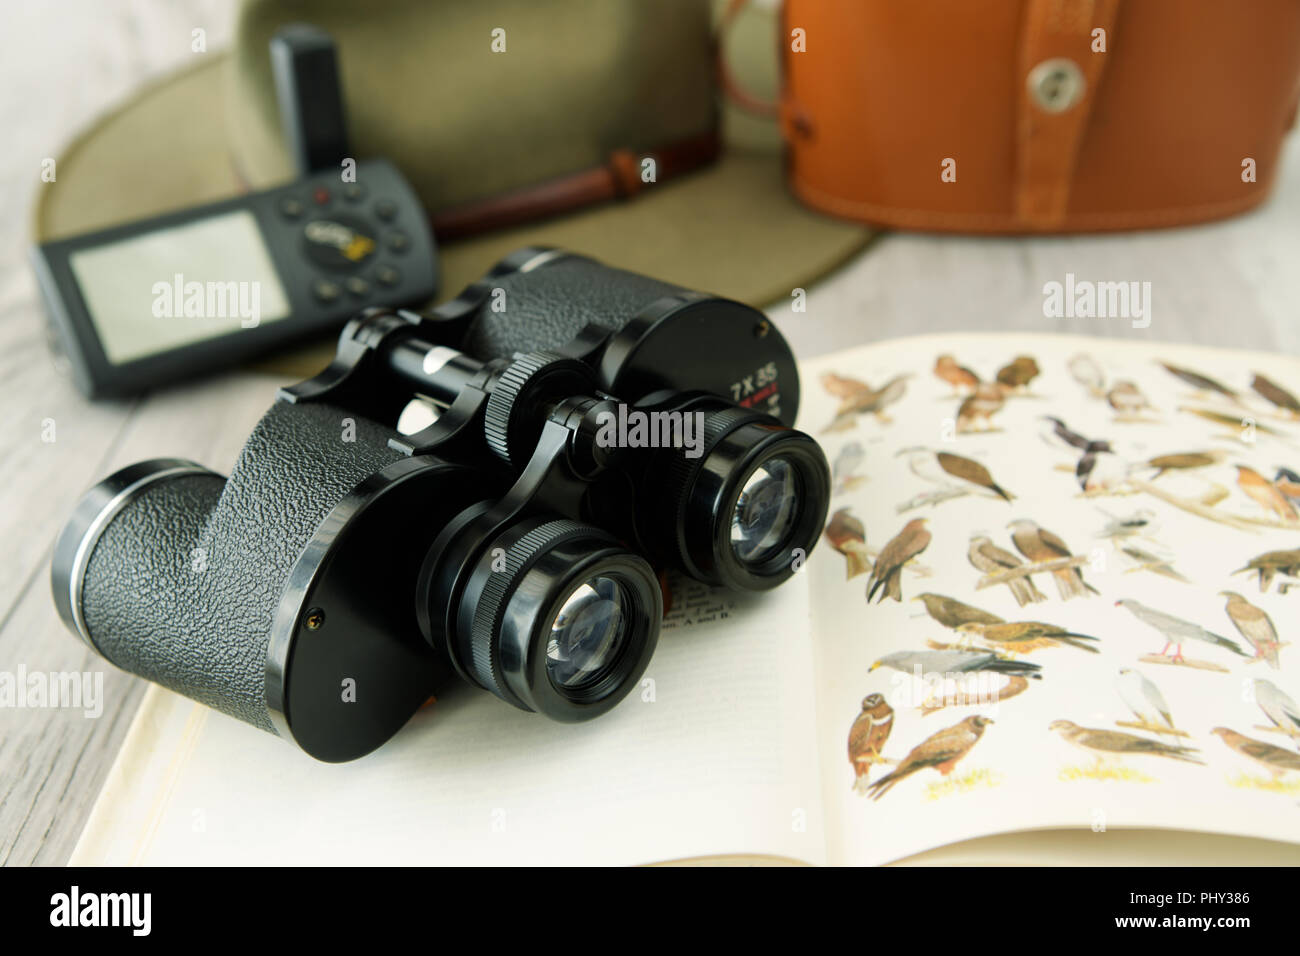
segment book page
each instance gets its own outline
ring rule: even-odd
[[[1300,549],[1300,362],[1288,357],[1056,336],[945,335],[888,342],[807,363],[802,427],[815,432],[835,466],[835,496],[823,546],[810,559],[821,752],[831,863],[881,863],[974,837],[1020,830],[1081,829],[1097,836],[1127,828],[1187,829],[1300,842]]]
[[[611,712],[588,723],[564,725],[515,709],[487,693],[467,686],[452,687],[377,752],[338,766],[316,762],[290,744],[155,686],[151,688],[72,859],[75,864],[597,864],[630,864],[729,854],[760,854],[817,863],[825,857],[815,739],[805,574],[775,592],[745,596],[720,594],[690,582],[674,581],[674,606],[640,687]]]

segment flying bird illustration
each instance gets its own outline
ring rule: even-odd
[[[1141,508],[1126,516],[1116,517],[1101,509],[1101,513],[1109,519],[1101,531],[1095,537],[1111,539],[1124,539],[1145,534],[1152,530],[1155,517],[1155,513],[1149,509]]]
[[[948,354],[938,356],[933,371],[938,378],[952,386],[955,394],[970,393],[981,383],[979,377],[969,369],[958,364],[952,355]]]
[[[885,409],[902,398],[906,390],[906,381],[910,376],[909,372],[894,377],[876,391],[863,383],[827,372],[822,379],[823,386],[832,394],[843,398],[832,421],[825,431],[838,431],[853,427],[860,414],[874,414],[880,422],[887,424],[891,421],[884,413]]]
[[[1292,698],[1271,682],[1265,679],[1254,679],[1252,688],[1255,701],[1270,722],[1280,731],[1286,734],[1294,740],[1300,740],[1300,708]]]
[[[1126,380],[1117,382],[1107,393],[1107,402],[1120,419],[1131,419],[1139,417],[1142,412],[1153,408],[1135,383]]]
[[[1242,465],[1235,465],[1238,473],[1237,483],[1241,490],[1267,511],[1284,521],[1294,522],[1300,520],[1300,514],[1283,493],[1271,482],[1252,468]]]
[[[1168,705],[1156,684],[1134,669],[1130,668],[1121,668],[1117,682],[1117,689],[1124,703],[1144,727],[1157,733],[1176,730]]]
[[[1222,395],[1235,401],[1239,400],[1238,393],[1230,388],[1209,377],[1188,369],[1164,362],[1158,362],[1165,370],[1200,392],[1212,392]]]
[[[841,494],[853,488],[864,479],[853,474],[865,459],[865,453],[861,444],[855,440],[846,444],[835,457],[832,467],[832,478],[834,490],[834,494]]]
[[[1251,603],[1238,593],[1231,591],[1221,591],[1219,595],[1227,598],[1225,612],[1243,638],[1254,648],[1255,658],[1263,660],[1273,669],[1279,669],[1279,652],[1281,645],[1271,618],[1264,610]]]
[[[1040,370],[1034,358],[1027,355],[1021,355],[999,370],[996,376],[997,383],[1009,389],[1023,390],[1039,375]]]
[[[1259,587],[1262,594],[1267,592],[1275,575],[1280,574],[1290,577],[1300,577],[1300,549],[1266,552],[1254,558],[1243,567],[1232,573],[1237,574],[1254,570],[1258,572]]]
[[[959,433],[966,433],[979,430],[987,431],[992,429],[992,418],[1004,405],[1004,396],[1002,388],[995,384],[985,383],[979,385],[969,397],[965,398],[959,407],[956,420],[956,428]]]
[[[848,758],[855,772],[854,791],[861,793],[866,793],[871,766],[885,761],[882,755],[882,749],[892,730],[894,710],[880,693],[872,693],[862,701],[860,712],[850,727],[848,738]]]
[[[1254,761],[1267,770],[1274,779],[1289,771],[1300,772],[1300,754],[1251,738],[1225,727],[1212,728],[1211,733],[1221,738],[1226,745],[1238,753]]]
[[[1251,383],[1252,389],[1279,409],[1300,416],[1300,401],[1291,392],[1259,373],[1255,373]]]
[[[1249,656],[1232,640],[1212,632],[1194,623],[1152,608],[1135,599],[1125,598],[1115,602],[1117,606],[1125,607],[1140,621],[1159,632],[1166,642],[1159,654],[1169,657],[1167,653],[1170,646],[1177,648],[1171,659],[1175,662],[1184,662],[1182,647],[1187,641],[1197,641],[1226,649],[1239,656]]]
[[[872,566],[867,550],[864,526],[860,520],[852,515],[848,507],[839,509],[833,514],[824,531],[824,535],[833,548],[846,558],[846,580],[850,580],[858,575],[869,572]]]
[[[1146,570],[1174,580],[1190,583],[1188,578],[1180,573],[1173,567],[1172,560],[1164,558],[1136,546],[1125,544],[1119,549],[1137,565],[1129,570]]]
[[[973,535],[970,540],[967,554],[969,562],[978,570],[986,574],[993,574],[1022,567],[1024,563],[1012,553],[994,544],[988,535]],[[1047,600],[1046,596],[1033,584],[1031,576],[1027,575],[1010,579],[1006,583],[1019,606]]]
[[[871,576],[867,584],[867,600],[869,604],[878,592],[880,596],[876,601],[882,601],[886,595],[897,601],[902,601],[901,581],[902,569],[910,561],[925,550],[931,540],[931,534],[925,527],[926,518],[916,518],[909,521],[897,535],[884,545],[877,558]]]
[[[1068,547],[1059,537],[1028,519],[1019,519],[1010,523],[1013,542],[1018,551],[1031,562],[1037,563],[1073,557]],[[1081,570],[1076,566],[1051,571],[1061,600],[1068,600],[1075,597],[1086,596],[1088,592],[1099,593],[1084,580]]]
[[[1078,353],[1067,362],[1067,367],[1073,379],[1079,384],[1086,388],[1091,395],[1099,398],[1105,395],[1105,376],[1102,369],[1095,359],[1085,353]]]
[[[928,615],[939,624],[954,631],[959,631],[963,626],[974,623],[986,625],[1003,623],[1003,619],[986,611],[947,596],[927,592],[916,596],[913,600],[923,601]]]
[[[946,674],[988,672],[1041,680],[1041,666],[1027,662],[1003,659],[991,651],[949,649],[945,650],[899,651],[888,654],[875,661],[870,667],[870,671],[885,667],[910,675]]]
[[[1071,429],[1059,418],[1052,416],[1043,416],[1043,420],[1051,426],[1043,436],[1051,444],[1081,452],[1076,464],[1075,474],[1081,488],[1085,492],[1103,491],[1114,487],[1127,479],[1128,465],[1114,453],[1110,441],[1102,439],[1090,439]]]
[[[991,719],[977,715],[973,715],[954,725],[939,731],[927,738],[911,750],[893,771],[880,778],[869,786],[870,795],[876,801],[901,780],[925,768],[932,768],[945,776],[951,772],[957,762],[966,756],[983,735],[985,728],[994,723]]]
[[[1173,453],[1154,457],[1145,462],[1146,466],[1157,469],[1151,480],[1157,479],[1166,472],[1175,470],[1182,471],[1204,467],[1222,462],[1227,456],[1227,452],[1222,450],[1201,451]]]
[[[1050,426],[1045,432],[1044,437],[1048,442],[1058,446],[1085,452],[1091,449],[1102,448],[1109,451],[1109,441],[1094,441],[1073,430],[1060,418],[1053,416],[1043,416],[1042,420]]]
[[[1051,722],[1049,729],[1055,731],[1068,742],[1099,758],[1114,756],[1137,755],[1161,756],[1186,762],[1204,765],[1204,761],[1195,756],[1197,748],[1165,743],[1129,733],[1104,729],[1083,727],[1069,720],[1059,719]]]
[[[962,630],[977,634],[988,643],[996,645],[1001,651],[1015,653],[1029,653],[1035,650],[1066,645],[1094,654],[1100,653],[1098,649],[1084,642],[1099,640],[1092,636],[1069,631],[1065,628],[1042,622],[1030,621],[1026,622],[1004,622],[993,624],[970,623],[962,626]]]
[[[943,451],[936,452],[920,446],[913,446],[899,450],[895,456],[907,455],[910,471],[924,480],[950,488],[960,488],[967,491],[978,490],[986,491],[1009,502],[1015,497],[995,482],[987,468],[973,459]]]

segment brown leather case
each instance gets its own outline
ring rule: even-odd
[[[788,146],[788,178],[793,191],[813,208],[848,219],[904,228],[985,233],[1087,231],[1169,226],[1230,216],[1261,203],[1274,184],[1282,140],[1294,121],[1300,92],[1300,0],[785,0],[781,121]],[[796,29],[803,31],[805,52],[793,50]]]

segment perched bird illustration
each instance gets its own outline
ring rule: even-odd
[[[928,615],[939,624],[957,632],[964,626],[972,623],[987,625],[1003,623],[1003,619],[986,611],[947,596],[927,592],[916,596],[913,600],[923,601]]]
[[[1236,465],[1238,476],[1237,482],[1242,491],[1265,509],[1284,521],[1300,521],[1300,514],[1283,493],[1266,478],[1250,467],[1242,465]]]
[[[1138,417],[1142,411],[1153,409],[1137,385],[1130,381],[1125,380],[1115,383],[1106,395],[1108,403],[1121,419]]]
[[[856,486],[863,479],[853,474],[865,459],[865,453],[860,442],[852,441],[846,444],[836,456],[832,465],[832,478],[834,490],[834,494],[841,494]]]
[[[854,791],[861,793],[866,793],[870,769],[874,764],[885,762],[882,756],[882,749],[892,730],[894,710],[880,693],[872,693],[862,701],[860,712],[850,727],[848,738],[848,757],[855,773]]]
[[[893,771],[880,778],[869,786],[869,792],[876,801],[901,780],[925,768],[933,768],[945,776],[951,772],[957,762],[966,756],[983,735],[986,727],[994,723],[990,718],[973,715],[954,725],[939,731],[927,738],[911,750]]]
[[[956,427],[958,432],[968,432],[992,429],[992,418],[1004,405],[1004,396],[1001,387],[995,384],[984,383],[977,386],[974,392],[961,403],[957,412]]]
[[[1026,355],[1019,355],[1013,361],[1000,369],[996,376],[997,383],[1009,389],[1024,390],[1040,372],[1038,365],[1033,357]]]
[[[1117,689],[1124,703],[1144,727],[1158,733],[1176,729],[1167,704],[1157,685],[1139,672],[1131,668],[1121,668],[1117,682]]]
[[[1052,416],[1043,416],[1043,420],[1050,426],[1043,436],[1049,443],[1081,452],[1076,464],[1075,474],[1081,488],[1084,492],[1093,492],[1111,489],[1126,480],[1128,473],[1128,465],[1114,453],[1111,443],[1103,439],[1090,439],[1071,429],[1059,418]]]
[[[1255,373],[1251,383],[1252,389],[1279,409],[1300,416],[1300,401],[1291,392],[1259,373]]]
[[[916,518],[909,521],[897,535],[884,545],[878,556],[867,586],[867,599],[869,603],[879,593],[879,602],[887,595],[896,601],[902,601],[901,580],[903,566],[925,550],[931,540],[931,534],[925,527],[926,518]]]
[[[1100,653],[1098,649],[1084,642],[1096,642],[1099,638],[1070,631],[1056,625],[1040,622],[1004,622],[993,624],[970,623],[962,626],[962,630],[978,634],[985,642],[996,645],[1002,651],[1016,653],[1029,653],[1035,650],[1066,645],[1095,654]]]
[[[870,671],[885,667],[910,675],[919,674],[945,674],[987,672],[1036,679],[1041,679],[1041,666],[1027,662],[1003,659],[990,650],[946,650],[900,651],[882,656],[871,665]]]
[[[1091,395],[1099,398],[1105,395],[1105,375],[1099,364],[1089,355],[1085,353],[1079,353],[1072,357],[1067,364],[1068,370],[1076,382],[1086,388]]]
[[[833,514],[824,531],[824,535],[833,548],[846,558],[846,580],[850,580],[858,575],[869,572],[873,566],[867,552],[864,526],[860,520],[852,515],[850,508],[840,508]]]
[[[1277,729],[1286,734],[1294,740],[1300,740],[1300,708],[1293,699],[1270,681],[1263,679],[1254,679],[1252,688],[1255,701],[1268,719]]]
[[[1140,621],[1159,632],[1167,641],[1159,654],[1168,657],[1168,647],[1173,646],[1177,649],[1171,659],[1176,662],[1183,662],[1182,645],[1188,641],[1197,641],[1223,648],[1239,656],[1249,656],[1232,640],[1212,632],[1194,623],[1152,608],[1135,599],[1125,598],[1115,602],[1117,606],[1125,607]]]
[[[1300,577],[1300,548],[1290,550],[1266,552],[1254,558],[1243,567],[1232,573],[1237,574],[1254,570],[1258,572],[1259,587],[1262,594],[1267,592],[1275,575],[1280,574],[1291,577]]]
[[[1102,510],[1102,514],[1109,519],[1101,531],[1096,534],[1097,538],[1118,539],[1123,539],[1145,534],[1152,530],[1156,514],[1149,509],[1140,508],[1128,515],[1117,517]]]
[[[1290,469],[1283,467],[1278,467],[1274,479],[1274,486],[1293,504],[1300,504],[1300,474]]]
[[[952,488],[961,488],[965,490],[984,490],[1009,502],[1015,497],[995,482],[987,468],[975,460],[944,451],[936,452],[923,447],[915,446],[899,450],[895,456],[907,455],[910,470],[919,477],[930,482]]]
[[[1145,462],[1146,466],[1157,469],[1151,480],[1155,480],[1168,471],[1176,470],[1181,471],[1204,467],[1222,462],[1227,456],[1227,452],[1222,450],[1201,451],[1173,453],[1154,457]]]
[[[1135,546],[1126,544],[1122,546],[1120,550],[1137,564],[1132,570],[1146,570],[1176,580],[1189,583],[1189,579],[1174,568],[1171,559],[1167,559]]]
[[[1238,393],[1230,388],[1209,377],[1188,369],[1164,362],[1158,362],[1165,370],[1200,392],[1211,392],[1219,394],[1235,401],[1239,400]]]
[[[1254,761],[1266,769],[1274,779],[1289,771],[1300,772],[1300,754],[1285,749],[1266,742],[1251,738],[1225,727],[1215,727],[1210,732],[1221,738],[1226,745],[1238,753]]]
[[[938,356],[933,370],[935,375],[943,381],[951,385],[956,394],[968,393],[974,390],[980,383],[979,377],[969,369],[958,364],[952,355],[948,354]]]
[[[969,562],[978,570],[986,574],[993,574],[1018,568],[1023,566],[1023,562],[1012,553],[994,544],[989,536],[976,534],[971,537],[967,554]],[[1044,601],[1048,598],[1033,583],[1031,576],[1027,575],[1010,579],[1006,583],[1020,607],[1030,603]]]
[[[1271,669],[1279,669],[1279,651],[1281,646],[1274,626],[1268,614],[1262,609],[1252,604],[1239,594],[1232,591],[1221,591],[1219,595],[1227,598],[1225,612],[1243,638],[1254,648],[1255,658],[1266,661]]]
[[[881,423],[887,423],[891,420],[884,413],[885,409],[902,398],[906,390],[906,381],[910,376],[909,372],[894,377],[876,391],[863,383],[828,373],[822,378],[823,386],[834,394],[833,388],[844,395],[834,418],[826,430],[837,431],[852,427],[860,414],[874,414]]]
[[[840,399],[842,403],[857,401],[872,393],[872,389],[865,383],[853,378],[840,375],[834,372],[826,372],[821,375],[820,381],[824,389],[833,397]]]
[[[1012,531],[1012,540],[1018,551],[1028,560],[1035,563],[1050,561],[1073,556],[1068,547],[1059,537],[1028,519],[1019,519],[1008,524]],[[1052,570],[1060,598],[1064,600],[1099,592],[1086,583],[1078,566]]]
[[[1063,739],[1099,758],[1111,756],[1146,755],[1166,757],[1186,762],[1204,765],[1204,761],[1195,756],[1197,748],[1165,743],[1136,735],[1112,730],[1083,727],[1069,720],[1059,719],[1051,722],[1049,729],[1058,732]]]

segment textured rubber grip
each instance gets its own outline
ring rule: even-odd
[[[688,291],[680,287],[626,271],[612,268],[582,257],[563,257],[529,272],[514,272],[494,282],[504,296],[491,296],[469,328],[461,350],[480,359],[510,358],[514,353],[561,349],[591,323],[617,331],[654,300]],[[493,311],[492,304],[500,302],[502,311]]]

